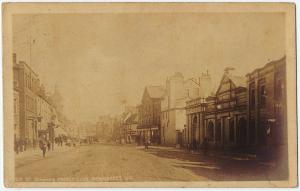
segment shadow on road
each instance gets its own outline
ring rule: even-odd
[[[283,165],[278,165],[274,162],[265,163],[258,160],[233,156],[232,157],[228,157],[212,155],[204,156],[203,154],[195,153],[190,153],[182,150],[172,149],[167,149],[163,148],[155,147],[145,151],[151,154],[162,158],[173,159],[171,162],[174,167],[187,169],[200,176],[202,176],[212,180],[221,181],[228,181],[241,180],[245,181],[260,180],[264,181],[273,180],[282,180],[287,179],[287,171]]]

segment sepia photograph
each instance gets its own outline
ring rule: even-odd
[[[2,7],[3,13],[3,32],[4,176],[5,187],[293,187],[297,186],[297,138],[296,93],[295,5],[290,3],[3,3]]]

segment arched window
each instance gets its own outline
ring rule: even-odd
[[[197,117],[195,116],[193,117],[192,126],[193,140],[193,141],[196,140],[196,136],[197,124]]]
[[[234,134],[235,136],[234,129],[234,121],[232,117],[229,121],[229,140],[230,142],[234,142],[234,138],[235,140],[234,136],[235,138]]]
[[[208,140],[213,141],[214,139],[214,125],[212,121],[209,121],[207,128],[207,136]]]

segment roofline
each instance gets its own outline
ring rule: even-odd
[[[269,67],[267,66],[273,65],[286,59],[286,55],[285,54],[282,58],[275,60],[273,60],[267,63],[263,66],[259,68],[254,69],[252,72],[248,73],[245,75],[246,77],[261,70],[264,70],[262,69]]]
[[[37,78],[39,78],[39,76],[28,64],[24,61],[20,61],[14,65],[18,66],[23,65],[29,69],[34,75],[36,75]]]

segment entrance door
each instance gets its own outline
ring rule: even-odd
[[[246,124],[246,119],[242,117],[243,118],[240,118],[238,122],[237,133],[238,133],[237,135],[238,145],[241,146],[245,146],[246,144],[247,133],[246,128],[247,122]]]

